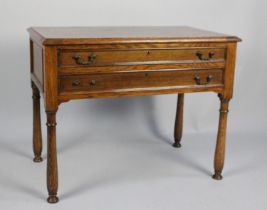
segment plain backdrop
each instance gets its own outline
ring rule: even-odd
[[[48,209],[52,208],[69,209],[149,209],[216,209],[266,209],[267,169],[266,163],[267,159],[266,149],[267,145],[267,99],[266,95],[267,83],[267,25],[266,0],[204,0],[200,1],[186,0],[100,0],[96,1],[68,0],[48,0],[44,1],[32,0],[0,0],[0,125],[0,209]],[[59,193],[61,201],[54,206],[46,204],[45,170],[46,158],[46,133],[44,109],[41,103],[42,113],[44,148],[44,162],[39,164],[32,163],[32,108],[29,67],[29,38],[26,29],[31,26],[144,26],[186,25],[213,31],[239,36],[244,41],[238,44],[234,97],[231,101],[228,125],[228,142],[224,174],[226,178],[221,182],[215,182],[209,177],[213,171],[212,163],[217,130],[219,101],[215,93],[185,94],[184,130],[183,147],[177,151],[171,147],[177,95],[171,95],[73,101],[60,105],[57,117],[58,125]]]

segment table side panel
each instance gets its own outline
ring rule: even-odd
[[[31,56],[31,61],[32,65],[31,72],[32,76],[31,74],[32,79],[36,84],[38,88],[39,88],[42,93],[44,88],[43,86],[44,82],[43,71],[43,48],[38,45],[34,42],[30,41],[32,42],[31,52],[32,58]]]
[[[44,49],[44,60],[43,58],[44,66],[44,92],[45,108],[46,112],[50,112],[53,113],[57,111],[58,107],[58,79],[57,58],[57,52],[56,47],[50,46],[45,46]]]
[[[229,99],[231,99],[233,95],[234,75],[235,73],[236,53],[237,43],[229,43],[227,47],[227,57],[224,77],[225,85],[224,93],[223,94],[224,98]]]

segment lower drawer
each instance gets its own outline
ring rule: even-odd
[[[138,89],[154,87],[161,88],[159,87],[185,86],[191,87],[198,86],[205,86],[223,85],[223,69],[215,69],[213,70],[175,70],[153,71],[146,72],[144,71],[137,72],[100,74],[80,75],[68,75],[60,77],[59,86],[59,93],[72,92],[93,92],[129,89]]]

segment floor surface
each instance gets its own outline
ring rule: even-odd
[[[171,146],[172,141],[171,136],[158,137],[151,133],[139,133],[133,130],[133,134],[126,132],[115,133],[101,132],[97,134],[76,132],[67,136],[59,135],[58,139],[59,189],[60,202],[52,205],[46,203],[46,145],[44,145],[44,161],[40,163],[32,163],[31,139],[22,136],[11,139],[7,138],[0,141],[0,210],[58,209],[97,210],[173,210],[181,209],[186,210],[192,209],[205,210],[235,210],[239,209],[246,210],[260,210],[267,209],[267,170],[266,135],[254,134],[241,135],[233,134],[228,135],[228,139],[224,177],[223,181],[216,181],[211,178],[213,170],[213,157],[216,134],[203,134],[199,133],[191,134],[184,134],[182,148],[176,149]]]

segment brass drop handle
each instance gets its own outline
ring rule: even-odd
[[[95,86],[96,84],[96,80],[91,80],[90,83],[90,85]]]
[[[75,56],[71,57],[75,60],[76,64],[81,65],[88,65],[92,64],[95,60],[96,59],[96,55],[97,54],[93,53],[89,56],[88,55],[88,60],[86,61],[82,61],[82,60],[81,56],[77,54]]]
[[[196,55],[200,60],[204,60],[205,61],[209,60],[213,58],[215,54],[216,53],[212,51],[208,53],[210,54],[209,55],[208,58],[204,58],[204,54],[200,51],[198,51],[197,50]]]
[[[203,80],[202,82],[200,76],[196,75],[194,78],[194,79],[198,85],[206,85],[210,83],[213,78],[213,76],[212,75],[208,75],[206,78],[206,81],[203,82]]]
[[[80,81],[79,80],[75,80],[72,82],[72,86],[79,86],[80,85]]]

